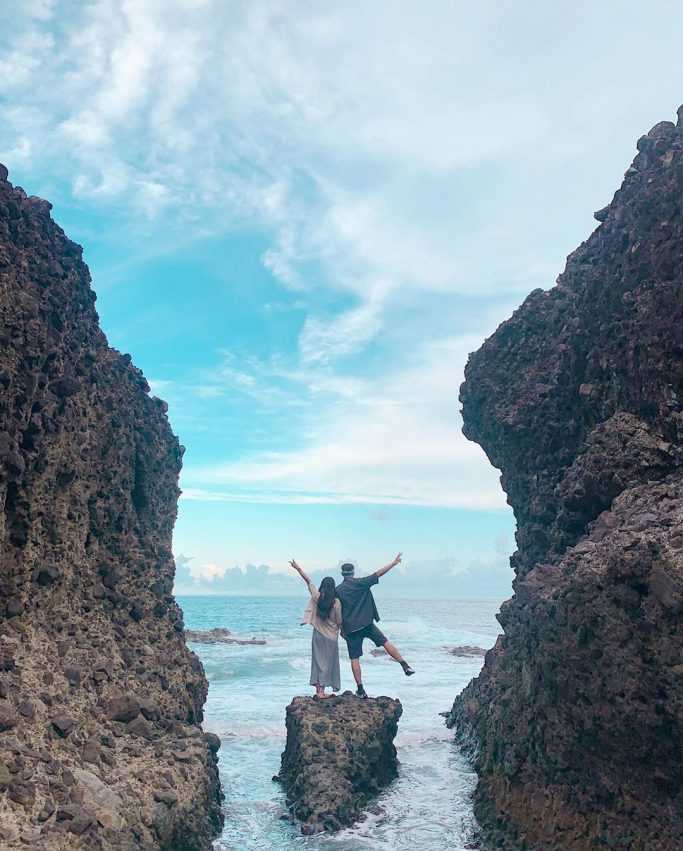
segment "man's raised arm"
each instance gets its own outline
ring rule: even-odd
[[[385,574],[401,562],[402,558],[402,553],[399,552],[392,562],[386,565],[375,572],[375,575],[379,578]]]

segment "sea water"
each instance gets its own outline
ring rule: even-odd
[[[418,672],[409,679],[390,658],[371,656],[372,643],[366,641],[362,660],[364,685],[371,696],[386,695],[399,698],[404,706],[396,742],[400,764],[399,776],[375,801],[364,821],[335,835],[302,836],[296,826],[280,818],[286,811],[283,790],[271,778],[278,772],[285,741],[285,708],[294,696],[314,693],[309,685],[311,628],[299,625],[307,597],[180,597],[187,629],[229,628],[235,635],[265,639],[266,645],[190,644],[202,660],[210,686],[205,712],[205,729],[220,735],[219,767],[224,796],[225,828],[215,844],[216,851],[279,851],[292,848],[304,851],[435,851],[464,849],[474,827],[471,799],[476,777],[456,746],[439,713],[450,709],[453,699],[480,670],[483,659],[452,656],[446,648],[458,645],[492,646],[500,629],[495,619],[498,602],[387,599],[376,593],[382,629]],[[342,690],[355,688],[344,642],[340,639]]]

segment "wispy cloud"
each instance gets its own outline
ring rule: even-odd
[[[191,223],[200,231],[250,220],[269,230],[273,241],[263,260],[288,287],[335,286],[354,293],[364,306],[341,322],[358,328],[358,346],[381,327],[378,290],[491,291],[547,283],[556,270],[557,251],[545,262],[527,232],[547,229],[534,207],[558,181],[557,165],[587,152],[602,133],[595,117],[610,102],[612,131],[653,108],[641,84],[628,87],[632,44],[657,16],[632,9],[610,45],[612,65],[619,64],[626,78],[613,88],[630,90],[628,99],[614,97],[604,76],[599,90],[592,83],[605,54],[574,56],[576,38],[605,39],[616,24],[609,12],[587,3],[560,4],[552,20],[541,12],[532,24],[512,5],[437,2],[430,7],[354,2],[337,8],[271,0],[263,3],[171,0],[98,0],[84,5],[35,1],[6,19],[6,47],[0,51],[8,108],[0,137],[1,155],[72,176],[72,192],[83,201],[120,203],[169,227],[168,209],[183,231]],[[582,116],[568,119],[566,107],[582,91]],[[677,93],[676,75],[658,74],[656,78]],[[320,267],[318,276],[306,276],[301,265],[313,261]],[[615,174],[606,174],[597,188],[613,186]],[[651,60],[662,63],[664,45]]]
[[[256,453],[231,463],[189,468],[184,472],[185,499],[301,503],[313,502],[410,504],[484,508],[502,507],[504,503],[495,472],[486,464],[482,451],[461,437],[456,391],[459,371],[469,349],[477,343],[474,337],[434,341],[415,350],[413,364],[376,378],[349,378],[317,372],[299,372],[299,396],[305,402],[296,428],[306,439],[297,441],[290,451]]]

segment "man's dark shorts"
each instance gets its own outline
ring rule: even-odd
[[[363,654],[363,641],[366,637],[372,640],[377,647],[384,646],[388,640],[378,627],[373,623],[363,628],[355,631],[345,636],[348,649],[348,655],[351,660],[360,658]]]

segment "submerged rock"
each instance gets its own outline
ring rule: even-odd
[[[459,645],[457,646],[443,648],[450,654],[457,657],[482,657],[486,655],[487,650],[478,646],[470,645]]]
[[[568,259],[566,269],[552,291],[535,290],[469,361],[461,391],[465,434],[480,444],[498,468],[518,525],[513,598],[503,605],[499,618],[505,633],[487,655],[483,671],[456,700],[448,720],[474,757],[479,778],[474,808],[493,848],[563,851],[608,847],[638,851],[676,851],[683,836],[683,370],[683,111],[677,125],[663,121],[637,142],[639,152],[612,202],[597,215],[602,224]]]
[[[198,643],[211,644],[222,643],[226,644],[249,645],[265,645],[266,641],[262,639],[238,637],[232,634],[231,631],[225,628],[214,628],[210,630],[185,630],[185,634],[186,640]]]
[[[399,701],[386,697],[359,699],[349,691],[341,695],[322,699],[310,697],[296,697],[286,709],[287,740],[278,779],[283,783],[292,814],[302,825],[302,832],[335,831],[358,820],[366,803],[398,775],[396,751],[393,743],[402,709]]]
[[[203,739],[200,725],[207,684],[200,662],[185,645],[181,612],[171,593],[174,569],[170,538],[175,520],[182,449],[170,429],[163,402],[150,396],[148,383],[129,357],[110,348],[98,324],[89,274],[80,250],[50,218],[50,205],[9,184],[5,167],[0,167],[0,552],[0,846],[41,851],[131,851],[141,848],[208,851],[222,819],[214,742]],[[162,821],[154,817],[160,793],[168,800],[171,790],[178,800]],[[174,756],[182,747],[189,755],[181,764]]]

